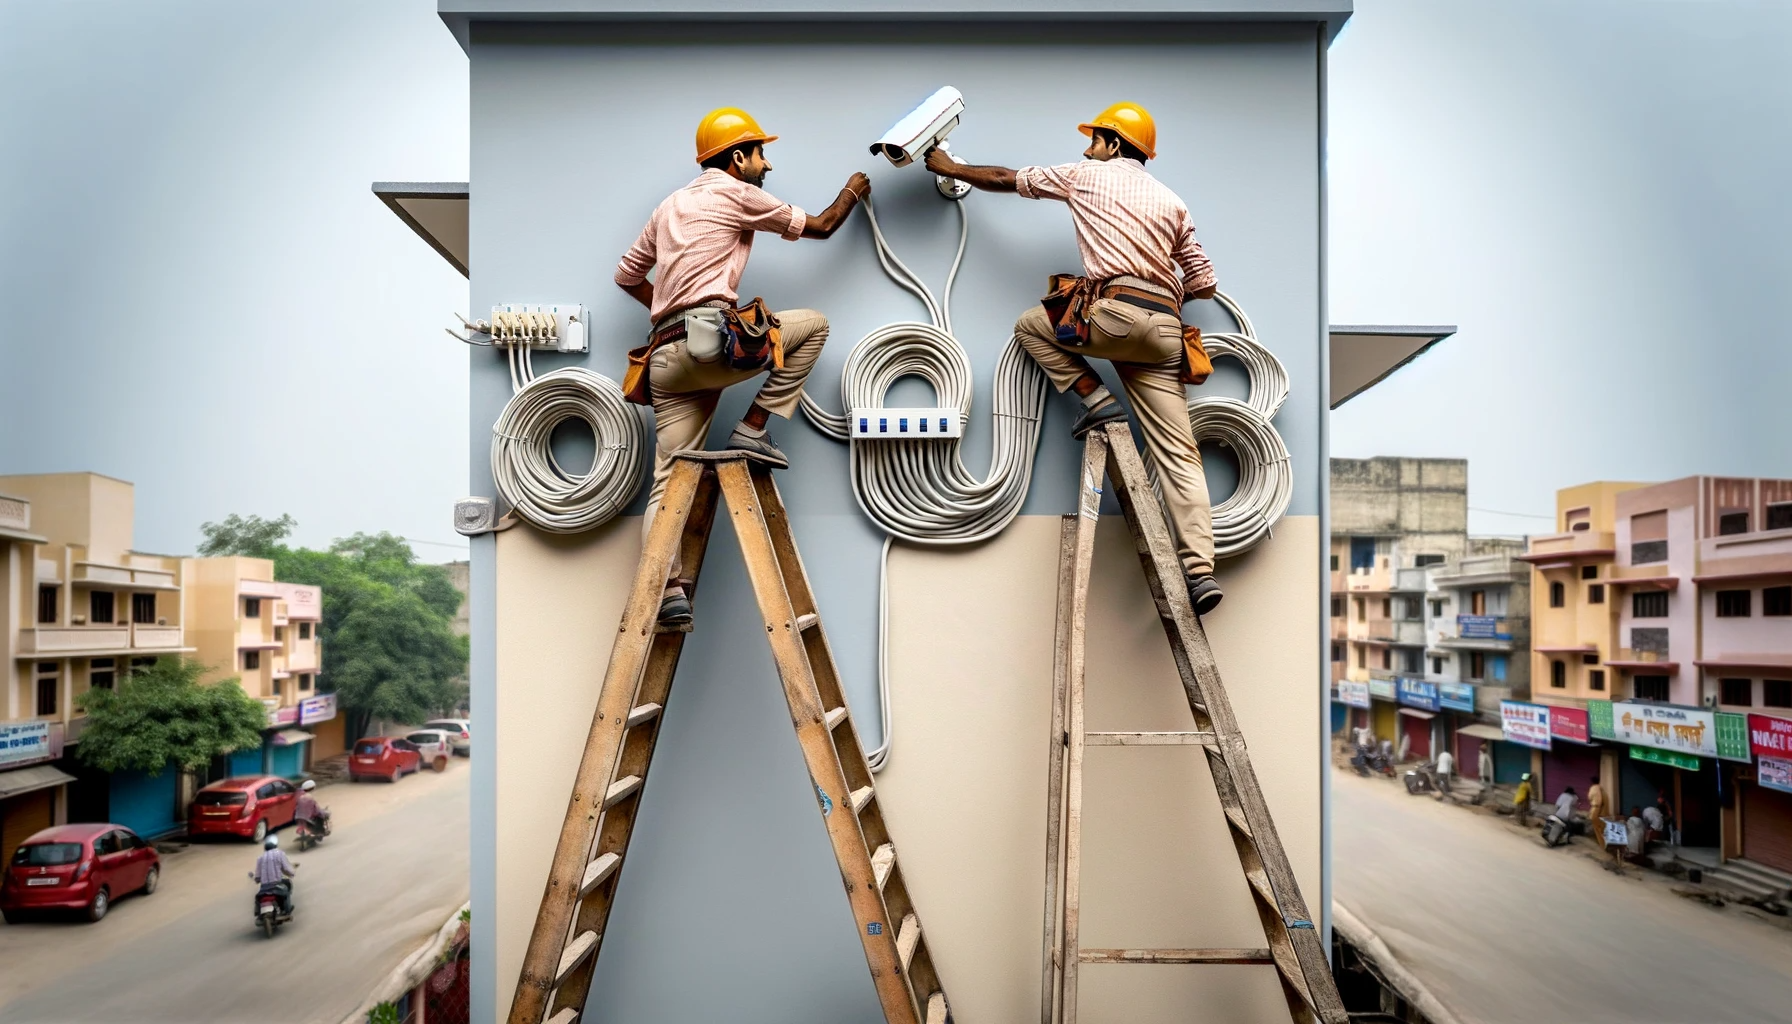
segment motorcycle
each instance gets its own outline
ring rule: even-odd
[[[1578,821],[1564,821],[1559,815],[1552,813],[1547,816],[1539,834],[1547,846],[1551,848],[1567,843],[1570,837],[1581,832],[1584,826]]]
[[[332,833],[330,818],[326,814],[314,820],[300,820],[296,827],[296,839],[300,851],[307,851],[319,844]]]
[[[1439,791],[1441,788],[1439,784],[1434,762],[1425,761],[1404,772],[1403,779],[1407,792],[1412,795]]]
[[[1359,775],[1366,777],[1374,774],[1393,775],[1392,763],[1386,750],[1359,747],[1356,753],[1349,762]]]
[[[290,879],[284,882],[259,885],[255,900],[255,920],[265,936],[271,939],[279,925],[292,921]],[[283,891],[289,908],[283,910],[281,906]],[[252,871],[247,877],[255,881],[256,876]]]

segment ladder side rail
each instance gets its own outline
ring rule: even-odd
[[[901,921],[886,921],[884,900],[875,887],[866,841],[852,810],[844,769],[834,748],[797,623],[797,618],[749,467],[744,460],[718,463],[717,473],[765,625],[766,632],[811,780],[827,803],[822,815],[843,879],[882,1009],[889,1024],[921,1024],[925,1015],[903,972],[896,941]]]
[[[695,463],[682,463],[674,468],[660,511],[652,527],[619,626],[553,858],[508,1017],[509,1024],[539,1024],[545,1016],[561,956],[567,944],[579,888],[598,829],[604,800],[620,751],[626,719],[653,641],[660,599],[669,571],[673,545],[680,540],[696,499],[703,468]]]
[[[1068,639],[1072,596],[1071,578],[1076,549],[1078,516],[1073,513],[1060,518],[1058,587],[1054,641],[1052,720],[1048,746],[1048,772],[1046,860],[1042,966],[1041,1024],[1054,1024],[1057,1012],[1057,997],[1061,987],[1061,918],[1063,894],[1062,858],[1063,850],[1064,776],[1068,744],[1066,720]]]
[[[663,711],[640,725],[628,728],[612,779],[636,775],[646,781],[664,718],[664,712],[688,631],[656,631],[631,709],[658,703]],[[554,993],[549,1012],[570,1008],[582,1013],[607,932],[607,924],[622,874],[620,866],[580,900],[571,936],[591,932],[597,937],[593,950]],[[698,479],[697,492],[680,538],[681,561],[686,577],[692,581],[686,593],[694,601],[720,495],[715,475],[700,463],[688,463],[705,469]],[[645,785],[603,812],[595,847],[588,853],[587,862],[610,853],[625,859],[645,791]]]
[[[1251,833],[1244,841],[1256,852],[1299,964],[1301,994],[1313,1013],[1328,1024],[1347,1020],[1327,960],[1253,770],[1207,638],[1192,609],[1166,522],[1157,501],[1142,498],[1152,492],[1126,424],[1103,427],[1109,435],[1109,469],[1118,484],[1116,491],[1139,550],[1143,568],[1154,597],[1170,612],[1161,618],[1198,723],[1203,712],[1218,740],[1214,747]],[[1285,985],[1295,985],[1284,971]]]

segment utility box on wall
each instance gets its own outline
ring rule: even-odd
[[[767,191],[816,213],[855,169],[870,173],[879,224],[905,262],[938,290],[959,242],[959,214],[920,166],[893,168],[866,150],[900,115],[943,84],[957,87],[967,105],[950,145],[963,160],[1018,166],[1075,162],[1087,142],[1075,126],[1118,99],[1140,102],[1158,118],[1158,156],[1147,168],[1186,199],[1220,282],[1289,371],[1293,392],[1275,421],[1294,465],[1293,498],[1272,539],[1218,567],[1228,598],[1207,624],[1269,803],[1313,914],[1325,914],[1323,535],[1325,380],[1323,173],[1325,53],[1349,2],[998,3],[781,3],[747,9],[690,0],[648,4],[442,0],[439,9],[471,60],[471,308],[514,302],[580,303],[588,316],[588,354],[535,353],[537,372],[573,364],[618,379],[648,320],[610,277],[659,200],[697,175],[691,133],[706,110],[739,105],[775,135]],[[583,1020],[604,1021],[872,1022],[882,1019],[733,537],[717,531]],[[1076,403],[1052,396],[1023,514],[997,539],[968,549],[897,547],[890,557],[888,657],[896,744],[878,787],[938,967],[961,1024],[1038,1018],[1058,515],[1075,511],[1079,446],[1068,434]],[[628,514],[578,537],[545,535],[525,526],[473,540],[471,701],[485,740],[474,759],[473,1018],[501,1019],[508,1005],[640,545],[645,487]],[[1194,747],[1090,755],[1085,793],[1084,946],[1258,946],[1263,939],[1202,759]],[[847,449],[799,419],[771,425],[793,466],[778,477],[862,731],[876,741],[879,530],[861,515],[849,485]],[[989,461],[991,376],[1017,316],[1043,294],[1047,275],[1080,267],[1064,206],[976,192],[965,200],[969,235],[951,318],[977,378],[963,443],[966,467],[981,477]],[[1099,538],[1089,628],[1090,729],[1187,729],[1188,709],[1123,525],[1114,515]],[[881,271],[861,211],[828,241],[757,239],[740,294],[825,312],[833,329],[808,391],[837,412],[840,368],[857,339],[888,322],[927,318]],[[1082,1021],[1287,1020],[1272,968],[1091,966],[1082,971]],[[511,386],[503,359],[477,348],[471,357],[472,494],[494,494],[487,445]],[[715,419],[726,431],[753,393],[743,386],[725,396]],[[1198,301],[1187,313],[1209,331],[1232,329],[1223,311]],[[929,389],[902,384],[888,405],[932,407]]]

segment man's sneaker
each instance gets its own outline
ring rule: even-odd
[[[748,452],[761,460],[779,468],[788,468],[788,458],[772,440],[768,433],[756,437],[747,435],[737,427],[731,434],[726,445],[727,449]]]
[[[670,628],[677,628],[689,625],[693,622],[693,611],[691,602],[683,589],[669,591],[663,596],[657,620],[659,625]]]
[[[1093,410],[1085,411],[1073,425],[1072,434],[1074,438],[1080,438],[1093,429],[1111,422],[1122,421],[1126,419],[1126,411],[1120,402],[1116,400]]]
[[[1187,577],[1187,583],[1191,602],[1197,615],[1210,614],[1223,600],[1223,591],[1212,574]]]

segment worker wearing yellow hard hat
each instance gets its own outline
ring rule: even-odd
[[[1202,382],[1211,369],[1196,328],[1184,325],[1180,311],[1186,300],[1211,298],[1217,288],[1213,267],[1197,239],[1187,204],[1144,167],[1158,154],[1155,118],[1141,105],[1131,101],[1112,104],[1077,129],[1090,139],[1081,162],[1015,169],[961,164],[937,149],[927,155],[927,169],[985,190],[1064,202],[1068,206],[1084,268],[1084,276],[1054,275],[1046,298],[1019,317],[1014,335],[1060,391],[1072,390],[1082,400],[1083,412],[1072,428],[1075,436],[1128,415],[1087,361],[1090,356],[1109,359],[1123,383],[1163,487],[1191,600],[1198,614],[1213,612],[1224,595],[1214,575],[1214,545],[1209,494],[1187,411],[1185,384]]]
[[[670,477],[675,452],[703,448],[722,390],[765,373],[766,380],[726,444],[778,467],[789,463],[765,429],[771,414],[790,418],[829,333],[826,317],[811,309],[786,309],[773,314],[759,297],[741,306],[738,288],[756,232],[772,232],[788,240],[829,238],[871,190],[867,176],[855,172],[825,210],[813,215],[772,196],[761,187],[772,166],[765,156],[765,145],[775,141],[747,111],[732,106],[713,109],[697,123],[694,152],[703,172],[661,202],[617,267],[615,283],[648,309],[651,325],[646,344],[631,351],[623,388],[630,399],[654,408],[656,440],[653,482],[643,528],[650,530]],[[660,620],[670,626],[690,622],[689,584],[675,555],[661,604]]]

